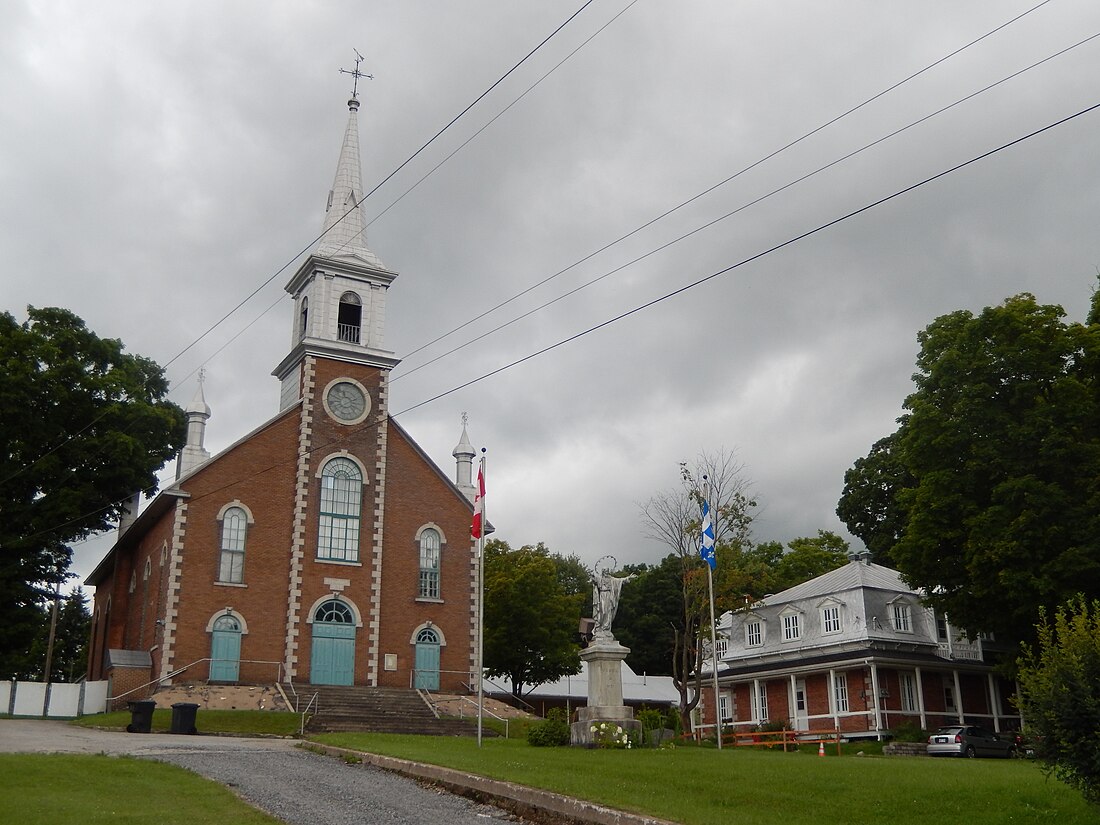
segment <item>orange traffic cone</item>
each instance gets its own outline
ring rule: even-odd
[[[825,753],[824,745],[823,741],[819,742],[818,756],[823,758],[826,754]]]

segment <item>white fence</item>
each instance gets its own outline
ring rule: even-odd
[[[7,713],[16,716],[43,716],[65,718],[104,712],[107,707],[108,681],[45,684],[34,682],[0,681],[0,713]]]

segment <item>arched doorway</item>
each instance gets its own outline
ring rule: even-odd
[[[415,645],[415,673],[414,686],[419,689],[434,691],[439,690],[440,676],[440,637],[434,629],[427,627],[422,629],[417,633]]]
[[[209,675],[210,681],[227,682],[238,682],[242,630],[240,621],[234,616],[226,613],[213,621],[211,633],[211,659]]]
[[[349,685],[354,684],[354,650],[356,627],[354,615],[350,607],[343,602],[333,599],[322,603],[315,609],[313,622],[310,679],[312,684]]]

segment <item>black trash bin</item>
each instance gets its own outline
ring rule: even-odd
[[[153,712],[156,706],[155,701],[149,700],[143,700],[141,701],[132,701],[128,702],[128,708],[132,714],[131,723],[126,727],[127,732],[136,733],[150,733],[152,721]]]
[[[174,703],[172,706],[172,718],[170,732],[174,734],[196,734],[197,730],[195,725],[197,710],[200,705],[193,703]]]

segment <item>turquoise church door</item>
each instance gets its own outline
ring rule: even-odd
[[[229,682],[238,682],[241,641],[241,625],[235,617],[228,615],[223,615],[214,622],[212,630],[211,651],[211,659],[209,677],[210,681]]]
[[[333,600],[320,605],[314,615],[310,676],[310,683],[329,685],[354,685],[354,650],[356,629],[352,612],[346,604]]]
[[[427,628],[420,631],[416,638],[415,655],[415,673],[414,686],[419,689],[438,691],[440,682],[440,647],[439,638],[434,630]]]

